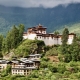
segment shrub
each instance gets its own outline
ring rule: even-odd
[[[64,64],[60,64],[62,65],[58,65],[58,72],[62,74],[66,71],[66,68]]]

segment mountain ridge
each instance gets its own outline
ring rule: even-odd
[[[13,25],[17,25],[21,24],[21,23],[25,25],[25,30],[29,27],[35,26],[39,24],[40,23],[48,28],[48,30],[47,28],[48,32],[52,32],[57,29],[60,29],[62,25],[63,26],[69,24],[79,23],[80,21],[80,14],[79,16],[80,12],[80,3],[76,3],[74,4],[70,4],[67,6],[66,7],[62,5],[57,6],[53,8],[45,8],[41,7],[35,8],[27,8],[13,7],[9,7],[1,6],[0,4],[0,33],[3,33],[4,34],[8,32],[8,30],[10,30]]]

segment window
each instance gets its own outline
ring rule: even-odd
[[[46,39],[46,37],[43,38]]]

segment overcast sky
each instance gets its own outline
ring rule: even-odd
[[[0,5],[11,6],[25,7],[37,7],[42,6],[46,8],[54,7],[60,4],[64,4],[65,6],[70,3],[80,3],[80,0],[0,0]]]

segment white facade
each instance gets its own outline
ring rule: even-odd
[[[69,35],[68,42],[68,44],[72,44],[74,36],[75,35]]]
[[[61,35],[47,34],[46,32],[46,28],[42,27],[44,26],[38,25],[37,27],[33,27],[28,29],[27,33],[24,35],[23,34],[23,39],[28,39],[35,40],[35,39],[44,41],[45,45],[49,45],[50,46],[59,44],[60,46],[62,43],[62,39],[61,41],[62,35]],[[74,33],[70,33],[72,34],[69,34],[68,38],[68,42],[66,43],[71,44],[72,42],[74,37]]]
[[[34,40],[36,38],[36,34],[28,34],[27,37],[29,39]]]

